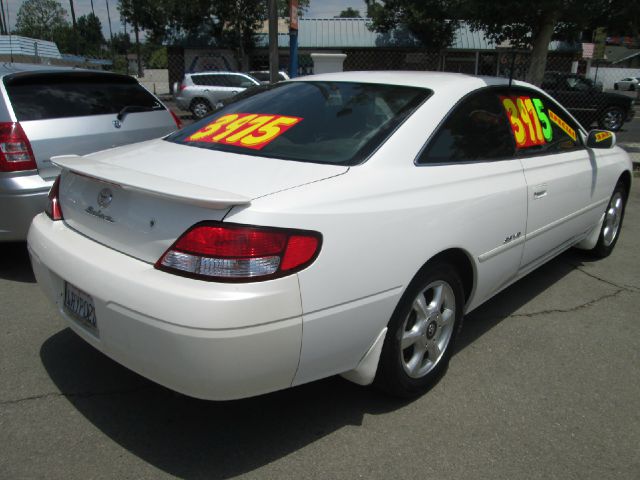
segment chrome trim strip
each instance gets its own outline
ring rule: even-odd
[[[527,240],[533,238],[542,234],[558,226],[563,223],[573,219],[591,210],[599,207],[606,204],[609,198],[606,198],[599,201],[589,205],[575,212],[555,221],[540,228],[532,232],[526,234],[525,239]]]
[[[486,261],[494,257],[499,254],[504,252],[513,247],[519,245],[527,240],[534,238],[558,226],[563,223],[573,219],[591,210],[599,207],[605,204],[609,200],[606,198],[589,205],[575,212],[553,222],[523,236],[506,244],[501,245],[493,249],[478,256],[478,261],[481,263]]]
[[[497,255],[504,252],[511,248],[521,244],[525,241],[526,235],[523,235],[518,238],[512,241],[505,244],[499,246],[489,251],[478,256],[478,261],[481,263],[492,258]]]

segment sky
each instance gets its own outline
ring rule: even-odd
[[[349,7],[360,11],[361,15],[364,16],[366,12],[366,7],[363,0],[310,0],[310,7],[306,14],[307,17],[332,17],[337,15],[343,10]],[[96,15],[100,18],[103,28],[103,33],[106,39],[109,37],[109,28],[106,3],[108,2],[111,16],[111,25],[114,33],[122,32],[122,25],[117,8],[117,0],[93,0],[93,7]],[[91,13],[91,0],[73,0],[75,9],[76,17]],[[15,25],[15,21],[17,12],[24,0],[5,0],[5,5],[8,4],[9,10],[9,17],[11,28]],[[69,0],[58,0],[67,12],[70,19],[69,6]]]

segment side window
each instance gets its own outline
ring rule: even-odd
[[[249,79],[243,76],[239,75],[229,75],[228,77],[230,82],[229,86],[243,88],[247,88],[255,85],[256,84]]]
[[[582,147],[577,124],[572,120],[558,104],[545,95],[538,92],[520,88],[501,91],[500,98],[504,110],[507,114],[518,153],[527,155],[538,153],[554,153],[572,150]]]
[[[206,75],[207,79],[206,84],[210,86],[228,86],[225,75],[217,75],[213,74],[215,75]]]
[[[464,99],[453,111],[440,127],[418,159],[418,164],[439,163],[448,163],[462,161],[468,161],[491,160],[509,158],[514,154],[513,140],[504,111],[495,93],[491,90],[484,90]]]

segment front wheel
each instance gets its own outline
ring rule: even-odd
[[[598,120],[598,123],[600,128],[615,132],[620,130],[624,122],[624,113],[622,109],[618,107],[607,107],[601,114]]]
[[[627,190],[623,183],[619,182],[616,186],[608,204],[597,244],[591,251],[592,254],[600,258],[608,257],[613,250],[618,240],[623,221],[627,196]]]
[[[437,381],[446,369],[453,350],[454,341],[462,323],[462,314],[464,303],[464,295],[461,279],[452,265],[439,262],[419,274],[412,282],[402,297],[389,323],[389,329],[384,343],[375,383],[380,388],[391,394],[407,398],[421,394]]]

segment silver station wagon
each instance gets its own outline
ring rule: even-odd
[[[176,129],[180,122],[158,99],[131,77],[112,73],[28,64],[5,64],[0,67],[0,242],[25,240],[28,228],[34,216],[45,209],[49,190],[60,170],[49,161],[52,156],[68,154],[82,155],[122,145],[160,137]]]

